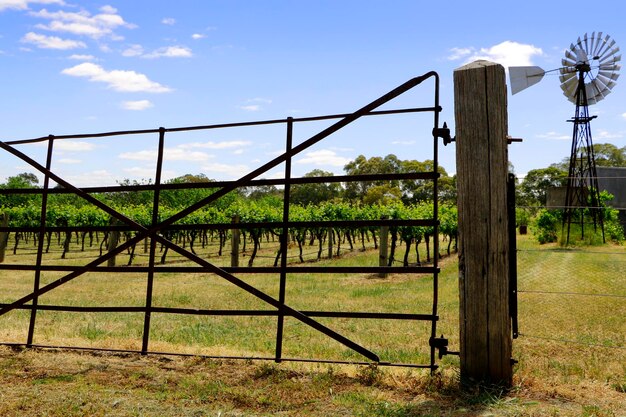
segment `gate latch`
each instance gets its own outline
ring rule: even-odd
[[[429,340],[429,345],[434,348],[438,349],[438,356],[440,360],[446,355],[454,355],[458,356],[461,353],[448,350],[448,339],[443,337],[442,334],[440,338],[432,337]]]
[[[447,146],[450,143],[455,141],[455,138],[451,137],[451,133],[449,127],[448,129],[447,124],[445,121],[442,128],[433,128],[433,136],[444,139],[443,140],[443,144]]]

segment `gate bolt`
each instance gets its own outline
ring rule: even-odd
[[[444,139],[443,140],[444,145],[446,146],[450,143],[455,141],[455,138],[451,137],[450,129],[447,127],[447,123],[445,121],[442,128],[433,128],[433,136],[440,138]]]

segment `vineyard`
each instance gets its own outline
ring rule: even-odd
[[[367,206],[342,202],[327,202],[317,205],[290,205],[288,222],[295,227],[289,227],[290,247],[297,248],[296,262],[305,262],[305,258],[318,260],[327,256],[329,237],[333,256],[340,256],[343,250],[364,250],[369,247],[377,248],[381,227],[373,224],[383,219],[395,220],[426,219],[432,218],[433,204],[405,205],[398,201],[392,204]],[[209,252],[213,256],[231,256],[230,247],[226,247],[236,229],[241,235],[241,252],[248,255],[247,265],[252,267],[262,246],[276,246],[274,266],[278,265],[280,250],[277,243],[282,229],[283,215],[282,203],[271,199],[257,201],[240,199],[225,207],[207,206],[190,214],[161,232],[163,236],[195,254]],[[98,244],[101,255],[119,242],[131,239],[137,233],[93,205],[49,204],[46,211],[44,252],[49,256],[60,248],[60,258],[65,259],[71,251],[83,251]],[[434,233],[433,226],[393,225],[388,228],[390,239],[388,263],[408,266],[409,262],[419,264],[430,262],[432,255],[431,244]],[[36,203],[1,209],[8,220],[8,227],[16,230],[5,234],[3,245],[12,244],[5,251],[15,254],[37,248],[40,228],[41,206]],[[455,206],[439,205],[440,233],[446,237],[447,247],[443,249],[449,254],[455,249],[457,232],[457,212]],[[152,205],[144,204],[113,207],[121,214],[148,228],[152,221]],[[161,206],[158,213],[159,222],[179,212],[179,207]],[[127,249],[127,265],[136,264],[137,244]],[[167,263],[167,248],[161,248],[160,263]],[[349,223],[354,221],[371,222],[357,228]],[[420,245],[425,246],[424,255],[420,255]],[[329,228],[318,225],[329,222]],[[404,253],[397,250],[404,245]]]

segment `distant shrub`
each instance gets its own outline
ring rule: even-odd
[[[557,230],[558,226],[561,222],[562,216],[560,211],[542,209],[539,212],[532,223],[533,234],[541,244],[556,242],[558,238]]]

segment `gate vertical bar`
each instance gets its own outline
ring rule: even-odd
[[[512,172],[508,174],[507,191],[508,221],[509,239],[509,308],[512,326],[512,335],[513,339],[517,339],[519,335],[518,316],[517,283],[517,260],[516,227],[516,214],[515,210],[516,206],[515,191],[515,176]]]
[[[433,317],[437,317],[438,311],[438,290],[439,260],[439,232],[438,209],[439,205],[438,196],[439,177],[438,170],[438,137],[434,130],[439,127],[439,76],[435,73],[435,110],[433,116],[433,122],[434,126],[433,133],[433,171],[434,175],[433,184],[433,216],[434,224],[433,261],[434,272],[433,275],[433,304],[432,311]],[[431,372],[435,371],[436,365],[435,346],[431,344],[430,353],[430,360]],[[437,319],[431,320],[431,341],[437,337]]]
[[[286,149],[287,158],[285,161],[285,177],[283,209],[282,229],[280,238],[281,256],[279,295],[278,299],[281,304],[285,304],[286,292],[286,274],[287,260],[288,238],[289,233],[288,226],[289,219],[290,197],[292,149],[293,133],[293,117],[288,117],[287,122]],[[280,363],[282,356],[282,347],[284,324],[284,313],[281,308],[278,313],[276,343],[276,356],[275,361]]]
[[[34,292],[38,291],[40,285],[42,260],[43,254],[45,235],[47,206],[49,183],[50,178],[48,174],[45,174],[42,195],[39,235],[38,240],[38,246],[36,258],[36,267],[34,281]],[[32,299],[32,305],[27,340],[27,346],[32,346],[34,335],[38,301],[38,296]],[[46,168],[49,172],[51,165],[53,151],[54,137],[51,135],[48,140],[48,146],[46,160]]]
[[[507,142],[507,94],[504,69],[501,65],[485,61],[476,61],[454,71],[454,96],[455,102],[459,248],[460,348],[461,380],[466,383],[477,382],[493,383],[509,387],[512,383],[512,367],[511,356],[512,346],[509,304],[509,245],[507,217],[507,184],[508,165]]]
[[[150,247],[149,268],[147,280],[146,299],[143,335],[142,348],[141,353],[145,355],[148,351],[151,316],[153,287],[155,264],[156,249],[157,241],[151,236]],[[164,148],[164,140],[165,130],[162,126],[159,130],[159,140],[155,179],[155,185],[153,199],[153,206],[151,223],[152,227],[158,224],[159,205],[161,181],[162,168]]]

